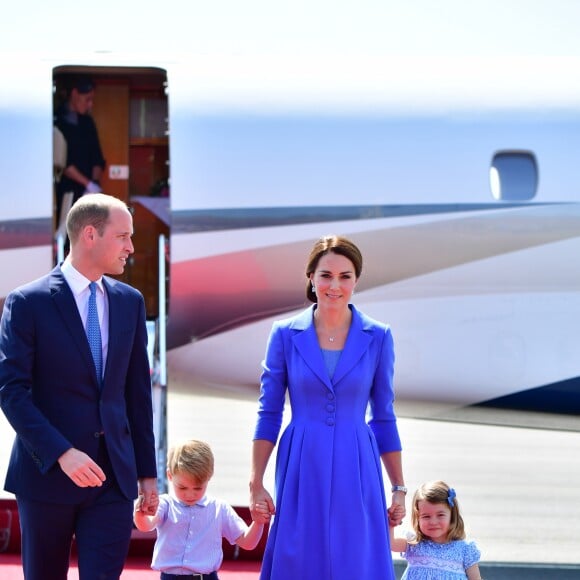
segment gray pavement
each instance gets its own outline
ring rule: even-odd
[[[580,479],[580,432],[523,428],[399,417],[399,426],[404,446],[404,468],[408,487],[412,490],[425,480],[443,479],[455,488],[470,538],[476,540],[482,552],[482,570],[484,579],[580,579],[580,500],[578,492]],[[246,505],[248,500],[247,484],[256,404],[250,398],[238,399],[226,395],[218,398],[199,392],[194,395],[171,393],[167,409],[169,442],[192,437],[205,439],[212,445],[216,458],[216,473],[210,485],[210,492],[236,505]],[[4,477],[13,431],[0,413],[0,479]],[[273,489],[273,461],[265,478]],[[397,564],[401,574],[405,564],[399,560]],[[9,495],[1,491],[2,498]]]

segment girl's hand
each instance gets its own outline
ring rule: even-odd
[[[397,492],[393,496],[393,501],[391,505],[388,510],[389,522],[389,526],[396,526],[401,524],[406,514],[406,510],[404,502],[404,494],[403,496],[402,503],[394,496],[399,495],[403,495]]]

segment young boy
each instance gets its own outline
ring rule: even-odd
[[[253,521],[249,527],[230,505],[206,495],[207,486],[214,472],[214,456],[208,444],[197,440],[189,440],[173,447],[168,453],[167,474],[173,493],[160,495],[158,510],[154,516],[141,512],[139,498],[135,504],[134,521],[137,528],[142,531],[158,530],[151,567],[161,572],[161,580],[175,580],[187,575],[199,576],[200,580],[218,580],[217,572],[223,560],[222,537],[244,549],[253,550],[260,540],[263,532],[263,524],[268,521],[267,505],[257,507],[263,515],[263,521]]]

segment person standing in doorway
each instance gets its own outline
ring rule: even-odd
[[[55,111],[55,126],[62,134],[66,143],[66,162],[62,176],[56,187],[57,206],[56,210],[57,222],[66,216],[60,215],[67,212],[68,208],[63,212],[63,200],[66,194],[72,194],[72,203],[76,202],[84,193],[93,193],[101,191],[100,181],[105,167],[105,162],[100,143],[96,125],[91,115],[95,93],[94,83],[89,77],[79,76],[73,78],[67,90],[67,100]]]
[[[129,548],[132,525],[133,500],[139,495],[143,511],[155,515],[158,504],[156,464],[144,299],[137,290],[104,274],[120,275],[134,250],[131,238],[133,230],[132,216],[124,202],[103,194],[88,194],[75,202],[67,217],[67,230],[72,249],[64,262],[42,278],[15,289],[7,296],[0,324],[0,406],[16,433],[6,477],[5,490],[16,495],[22,536],[22,558],[25,580],[66,580],[72,539],[76,540],[80,580],[118,580]]]

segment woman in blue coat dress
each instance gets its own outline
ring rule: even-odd
[[[405,493],[400,442],[393,405],[394,351],[390,328],[364,315],[349,302],[362,270],[362,257],[358,248],[349,240],[334,235],[316,241],[306,267],[307,297],[315,304],[297,316],[274,323],[268,342],[261,380],[261,394],[253,447],[252,471],[250,481],[250,508],[260,501],[267,501],[273,518],[262,565],[261,580],[353,580],[390,580],[395,578],[389,545],[389,524],[398,525],[405,515]],[[287,390],[293,417],[280,438],[276,459],[275,504],[263,483],[264,472],[280,433]],[[381,459],[392,485],[391,507],[387,506],[383,481]]]

